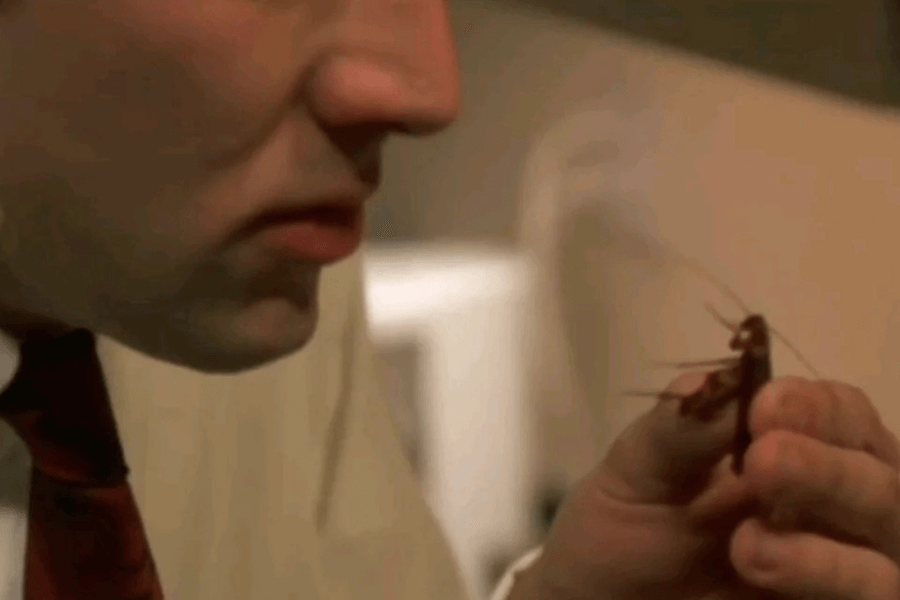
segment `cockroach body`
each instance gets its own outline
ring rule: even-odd
[[[740,352],[737,356],[706,361],[677,363],[673,366],[688,368],[713,365],[724,365],[721,369],[709,373],[700,389],[690,395],[678,395],[665,392],[659,395],[662,400],[680,400],[680,414],[687,416],[693,416],[703,421],[709,421],[730,402],[737,401],[737,420],[734,440],[732,469],[737,475],[742,472],[744,455],[750,443],[749,416],[751,402],[760,390],[772,377],[769,329],[763,315],[751,314],[738,324],[733,324],[716,315],[723,324],[734,332],[729,344],[730,349]]]

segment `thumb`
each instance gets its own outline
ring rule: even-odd
[[[620,499],[642,503],[673,502],[687,499],[698,493],[707,482],[724,455],[731,451],[736,421],[736,402],[730,402],[710,421],[702,421],[691,415],[679,414],[680,401],[676,400],[661,400],[655,407],[630,424],[616,440],[600,466],[600,477],[608,491]],[[698,391],[706,379],[707,373],[692,372],[681,375],[666,388],[666,392],[682,396]]]

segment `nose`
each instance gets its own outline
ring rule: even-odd
[[[454,121],[460,110],[460,76],[457,56],[445,0],[357,0],[350,2],[339,42],[323,54],[307,82],[307,101],[315,117],[327,128],[342,130],[362,129],[422,135],[440,131]]]

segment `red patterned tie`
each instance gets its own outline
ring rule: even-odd
[[[30,449],[33,461],[24,583],[26,600],[161,600],[163,596],[140,517],[127,478],[128,473],[95,346],[95,338],[89,331],[79,330],[61,337],[22,344],[20,368],[7,390],[0,395],[0,416],[14,427]]]

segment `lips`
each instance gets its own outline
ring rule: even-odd
[[[265,213],[256,219],[254,227],[261,230],[297,222],[316,221],[324,226],[343,227],[351,226],[360,212],[362,207],[360,203],[346,202],[324,203],[316,205],[297,208],[288,208],[276,209]]]
[[[362,202],[337,202],[297,208],[287,208],[266,213],[257,218],[252,226],[260,242],[271,251],[294,260],[325,264],[346,258],[358,248],[362,240],[364,216]]]

